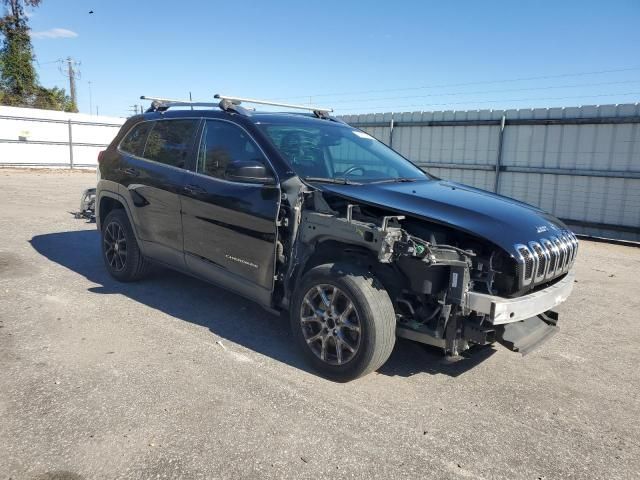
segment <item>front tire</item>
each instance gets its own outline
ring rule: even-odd
[[[101,235],[102,254],[105,265],[111,276],[122,282],[130,282],[138,280],[148,272],[148,262],[141,253],[135,235],[125,212],[121,209],[115,209],[108,214],[102,226]]]
[[[290,312],[290,320],[293,334],[310,364],[323,375],[336,381],[348,381],[365,375],[379,368],[387,361],[394,347],[396,322],[394,308],[387,292],[372,274],[361,268],[345,264],[326,264],[315,267],[305,274],[295,292]]]

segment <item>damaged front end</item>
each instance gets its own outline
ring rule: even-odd
[[[281,304],[285,307],[297,282],[304,272],[316,265],[341,260],[363,264],[384,286],[394,303],[397,323],[397,336],[442,348],[446,355],[455,357],[474,345],[485,345],[498,342],[513,350],[525,354],[541,344],[557,331],[557,314],[550,310],[566,299],[573,285],[573,273],[569,272],[524,294],[518,281],[520,270],[517,260],[492,243],[465,232],[420,219],[398,215],[382,207],[354,203],[339,196],[303,187],[294,203],[279,221],[281,243],[278,247],[279,271],[275,279],[281,293]]]

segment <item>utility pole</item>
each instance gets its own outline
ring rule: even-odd
[[[77,106],[76,86],[75,77],[76,74],[74,68],[74,63],[71,57],[67,57],[68,70],[68,74],[70,85],[70,94],[72,103]]]
[[[78,108],[76,86],[76,79],[80,78],[80,72],[76,69],[80,64],[80,62],[74,61],[70,56],[65,60],[60,60],[59,68],[61,73],[69,78],[69,91],[72,103],[76,109]],[[63,65],[66,61],[66,70]]]

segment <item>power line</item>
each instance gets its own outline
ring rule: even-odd
[[[65,60],[61,59],[58,59],[50,61],[42,62],[41,62],[36,59],[37,60],[35,60],[38,65],[39,66],[51,64],[63,62]]]
[[[533,101],[544,100],[559,100],[583,98],[593,98],[604,97],[621,96],[640,95],[640,91],[635,92],[618,93],[608,94],[583,95],[554,97],[537,97],[514,99],[500,99],[477,101],[448,102],[442,103],[399,105],[394,105],[393,109],[404,108],[421,108],[429,106],[439,106],[464,105],[498,103],[511,102]],[[366,108],[374,110],[377,109],[390,108],[391,106],[387,105],[385,106],[367,106]],[[342,107],[335,110],[344,110],[350,107]]]
[[[469,86],[485,84],[494,84],[547,79],[561,78],[622,72],[640,70],[640,66],[629,67],[616,69],[559,74],[512,78],[511,79],[493,80],[466,82],[454,84],[449,83],[409,87],[372,90],[329,93],[322,93],[311,95],[305,95],[285,97],[272,100],[308,99],[311,97],[326,97],[363,94],[392,92],[401,91],[408,91],[426,89],[452,87]]]
[[[564,88],[574,88],[598,86],[611,85],[618,85],[640,83],[640,79],[636,80],[632,80],[615,82],[603,82],[583,84],[562,85],[538,87],[533,87],[509,89],[482,91],[461,92],[441,93],[436,93],[421,95],[398,96],[390,97],[380,97],[364,99],[343,100],[331,102],[332,105],[341,104],[359,103],[373,101],[396,100],[416,98],[421,98],[447,96],[471,95],[523,91],[534,91],[555,89]]]

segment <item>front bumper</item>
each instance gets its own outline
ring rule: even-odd
[[[560,281],[542,290],[511,299],[469,291],[467,295],[467,306],[476,313],[487,315],[489,322],[495,325],[501,325],[516,322],[530,318],[552,309],[566,300],[572,291],[576,272],[572,270]]]

